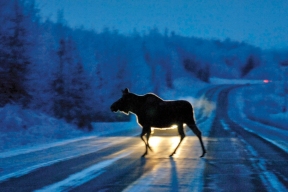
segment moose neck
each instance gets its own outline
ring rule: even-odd
[[[143,96],[135,95],[133,93],[133,102],[131,106],[131,110],[130,111],[135,114],[137,115],[140,114],[141,109],[144,102],[143,103],[144,98]]]

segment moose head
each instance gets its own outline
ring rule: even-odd
[[[130,93],[128,88],[124,88],[126,89],[122,90],[122,97],[112,104],[110,108],[112,112],[115,112],[120,111],[126,114],[130,114],[129,113],[132,109],[132,104],[131,106],[132,102],[131,104],[133,96],[133,95],[134,94]]]

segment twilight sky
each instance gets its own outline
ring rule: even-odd
[[[83,26],[88,29],[92,28],[99,32],[105,27],[112,29],[117,29],[120,33],[127,34],[132,33],[134,29],[141,33],[150,29],[156,26],[163,33],[166,27],[170,31],[175,31],[177,35],[192,36],[208,39],[218,39],[223,40],[227,38],[238,41],[243,41],[260,47],[265,49],[280,48],[288,48],[288,0],[36,0],[40,13],[43,18],[49,18],[55,21],[58,10],[63,9],[65,18],[69,26]]]

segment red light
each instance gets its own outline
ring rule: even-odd
[[[269,83],[269,80],[266,79],[262,81],[265,83]]]

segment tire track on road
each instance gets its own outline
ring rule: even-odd
[[[232,121],[228,116],[228,92],[240,86],[230,86],[232,87],[223,89],[219,94],[217,103],[216,116],[210,133],[210,137],[216,138],[216,141],[210,141],[208,147],[208,151],[218,151],[209,157],[213,160],[208,160],[205,174],[208,178],[205,184],[207,189],[209,189],[217,187],[222,188],[226,191],[236,190],[238,188],[244,188],[256,191],[271,191],[279,189],[287,188],[287,163],[288,156],[286,152],[263,138]],[[241,171],[238,169],[240,165],[245,167],[241,168],[249,170],[244,174],[247,178],[242,178]],[[225,149],[227,154],[223,154],[223,148],[225,148],[223,141],[229,147]],[[220,167],[228,164],[234,165],[229,168],[222,168]],[[228,184],[227,181],[230,181],[233,180],[233,184]],[[232,157],[232,161],[226,158],[231,158],[231,155],[237,155]],[[223,173],[227,173],[229,177],[224,176]],[[230,174],[233,172],[237,174],[232,175]],[[278,178],[276,180],[273,175],[274,175]],[[226,155],[222,157],[221,155]]]
[[[139,145],[140,141],[133,139],[129,139],[122,142],[120,142],[116,145],[110,146],[103,148],[98,151],[83,155],[78,156],[73,158],[55,163],[51,165],[38,168],[24,175],[17,177],[13,177],[1,183],[0,184],[0,191],[17,191],[17,189],[21,189],[23,191],[32,191],[57,182],[62,180],[75,173],[87,168],[104,160],[108,157],[122,150],[126,150],[127,146],[132,145]]]
[[[227,112],[225,122],[234,133],[236,133],[239,138],[245,144],[248,151],[252,154],[255,159],[256,164],[258,160],[262,165],[257,166],[264,172],[270,172],[271,179],[273,180],[270,184],[271,188],[273,188],[278,191],[282,189],[284,185],[287,191],[288,187],[288,166],[287,159],[288,161],[288,156],[287,152],[273,143],[264,138],[252,131],[240,125],[233,121],[229,118]],[[277,185],[277,180],[283,184],[282,188],[279,183]],[[269,181],[269,176],[266,176],[266,181]],[[233,89],[229,89],[226,97],[228,100],[228,92]],[[278,178],[274,179],[274,175]],[[281,189],[277,189],[278,186]]]
[[[207,151],[208,151],[206,159],[207,159],[206,166],[204,173],[205,182],[204,187],[204,191],[218,190],[223,191],[237,191],[237,189],[244,189],[248,191],[263,191],[264,187],[261,182],[257,182],[261,179],[259,177],[255,180],[250,176],[254,171],[251,165],[247,154],[243,152],[245,148],[242,144],[230,131],[226,129],[222,126],[221,121],[224,117],[228,108],[227,109],[228,102],[225,90],[231,89],[223,86],[218,94],[216,112],[215,117],[210,130]]]

